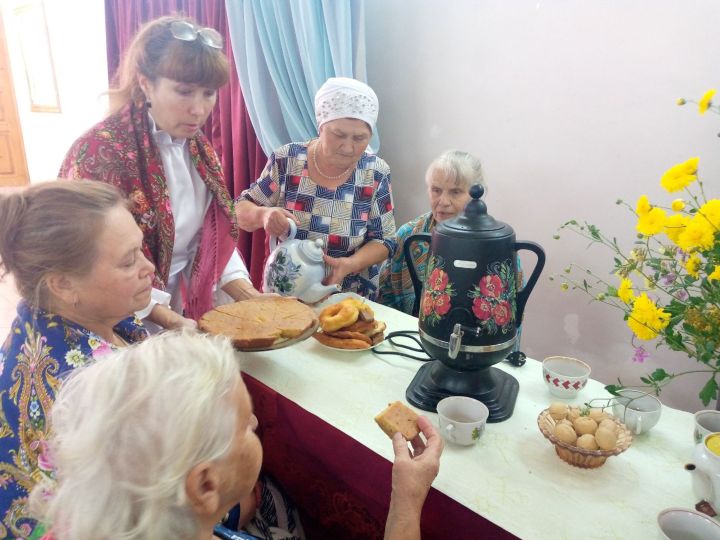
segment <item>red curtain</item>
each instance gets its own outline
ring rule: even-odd
[[[164,15],[180,14],[192,17],[201,25],[214,28],[225,38],[225,52],[229,58],[231,69],[229,83],[220,88],[216,105],[204,129],[221,159],[230,194],[235,197],[260,175],[267,159],[258,142],[245,106],[236,70],[227,29],[225,2],[216,0],[105,0],[106,34],[108,68],[110,81],[115,74],[122,55],[138,28],[144,23]],[[253,233],[242,232],[238,245],[256,287],[260,286],[265,255],[265,238],[263,230]]]

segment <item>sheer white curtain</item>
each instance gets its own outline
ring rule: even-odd
[[[331,76],[344,76],[366,81],[364,30],[364,6],[361,0],[237,0],[226,3],[230,39],[245,102],[260,144],[267,155],[280,146],[293,141],[304,141],[317,135],[313,103],[315,91]],[[370,146],[375,152],[379,147],[379,138],[375,132]]]

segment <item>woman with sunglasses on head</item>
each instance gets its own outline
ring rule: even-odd
[[[79,138],[71,147],[62,165],[59,176],[72,179],[91,178],[118,186],[131,199],[133,214],[144,235],[143,250],[156,267],[152,301],[137,315],[164,328],[194,326],[196,319],[215,305],[243,299],[260,294],[251,284],[247,270],[235,246],[238,235],[237,223],[219,159],[201,129],[215,105],[218,88],[227,82],[229,75],[228,59],[222,51],[223,39],[215,29],[199,27],[190,19],[172,16],[159,18],[144,25],[133,38],[116,76],[116,86],[110,92],[110,115]]]

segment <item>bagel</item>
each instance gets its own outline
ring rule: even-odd
[[[365,341],[357,339],[345,339],[336,337],[319,332],[317,332],[312,336],[319,342],[330,347],[342,349],[350,349],[352,350],[369,349],[371,345]]]
[[[358,309],[359,313],[359,320],[366,322],[372,322],[374,319],[374,312],[370,306],[364,301],[353,297],[349,297],[341,301],[341,303],[346,303],[354,306]]]
[[[359,316],[359,311],[357,307],[350,303],[341,302],[331,305],[322,310],[319,316],[321,326],[324,332],[331,332],[339,330],[344,327],[351,325],[356,322]]]

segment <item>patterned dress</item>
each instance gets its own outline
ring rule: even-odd
[[[430,211],[401,226],[397,232],[397,248],[395,254],[384,263],[380,277],[380,293],[377,301],[383,304],[412,315],[413,306],[415,301],[415,293],[413,285],[404,255],[404,244],[407,238],[414,234],[421,233],[429,233],[434,229],[436,222]],[[430,245],[426,242],[415,242],[411,254],[416,266],[418,277],[422,283],[425,277],[426,265]]]
[[[390,169],[382,159],[372,154],[364,153],[350,177],[341,185],[334,189],[325,188],[316,184],[309,176],[307,165],[308,146],[312,141],[302,143],[291,143],[280,148],[271,155],[261,177],[242,193],[240,198],[265,207],[281,207],[293,213],[299,220],[296,239],[313,239],[320,238],[324,240],[327,254],[334,257],[348,257],[369,241],[381,242],[388,250],[391,257],[395,252],[395,227],[390,180]],[[372,299],[377,297],[379,281],[379,265],[372,265],[364,271],[346,276],[342,285],[342,291],[351,291]]]
[[[52,473],[45,448],[48,431],[47,419],[63,376],[75,368],[80,367],[110,351],[114,346],[88,330],[59,316],[40,310],[34,310],[23,300],[18,305],[16,318],[0,352],[0,538],[28,538],[33,532],[37,523],[26,515],[27,497],[34,485]],[[131,317],[120,322],[114,331],[128,343],[143,340],[147,334],[139,320]]]

